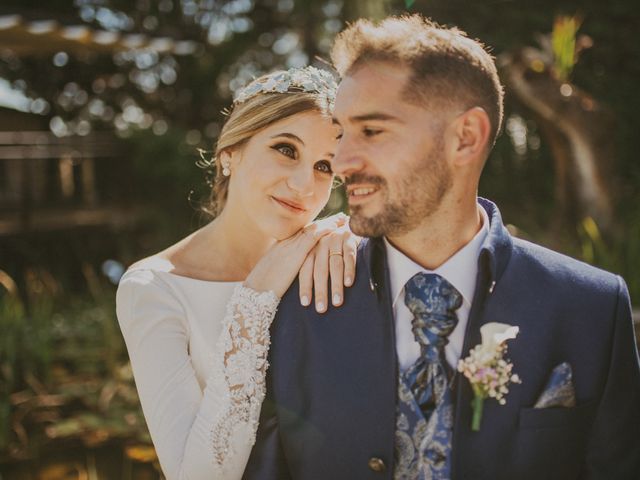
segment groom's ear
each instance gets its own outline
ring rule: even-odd
[[[489,138],[491,130],[491,122],[485,110],[480,107],[473,107],[457,117],[453,122],[450,130],[453,137],[452,151],[454,158],[454,164],[460,166],[479,164],[481,169],[487,153]]]

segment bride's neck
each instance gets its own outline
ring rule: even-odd
[[[238,280],[242,280],[247,276],[269,248],[275,243],[274,239],[267,236],[250,220],[224,209],[222,213],[209,224],[200,230],[199,247],[205,258],[210,259],[209,265],[215,265],[217,270],[226,277],[232,277]]]

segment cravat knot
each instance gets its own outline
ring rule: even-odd
[[[444,353],[444,348],[448,342],[448,338],[458,322],[456,312],[462,303],[462,296],[452,285],[437,274],[417,273],[405,284],[405,303],[413,315],[412,328],[415,338],[421,346],[421,357],[408,369],[399,376],[394,476],[396,480],[412,479],[420,480],[451,479],[451,452],[454,406],[450,384],[450,374]]]
[[[457,325],[458,319],[455,311],[462,305],[462,295],[445,279],[439,275],[419,272],[410,279],[405,285],[405,303],[413,315],[412,328],[416,341],[420,344],[423,354],[429,360],[436,360],[448,342],[448,337]]]

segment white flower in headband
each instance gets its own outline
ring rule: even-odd
[[[245,87],[240,90],[234,100],[233,104],[236,105],[245,102],[256,95],[263,93],[275,93],[300,92],[315,93],[326,98],[327,102],[331,105],[333,105],[337,89],[337,85],[334,78],[329,72],[309,66],[302,68],[293,68],[286,71],[278,71],[261,77],[253,81]]]

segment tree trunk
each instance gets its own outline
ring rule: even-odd
[[[502,76],[510,93],[529,110],[541,128],[542,134],[549,146],[554,158],[556,174],[556,200],[558,207],[555,222],[565,222],[569,219],[578,221],[587,216],[591,217],[604,232],[609,231],[613,228],[612,195],[609,180],[614,160],[613,114],[604,106],[574,85],[558,81],[547,68],[542,71],[533,71],[529,66],[542,63],[543,53],[529,47],[501,56],[500,61]]]

